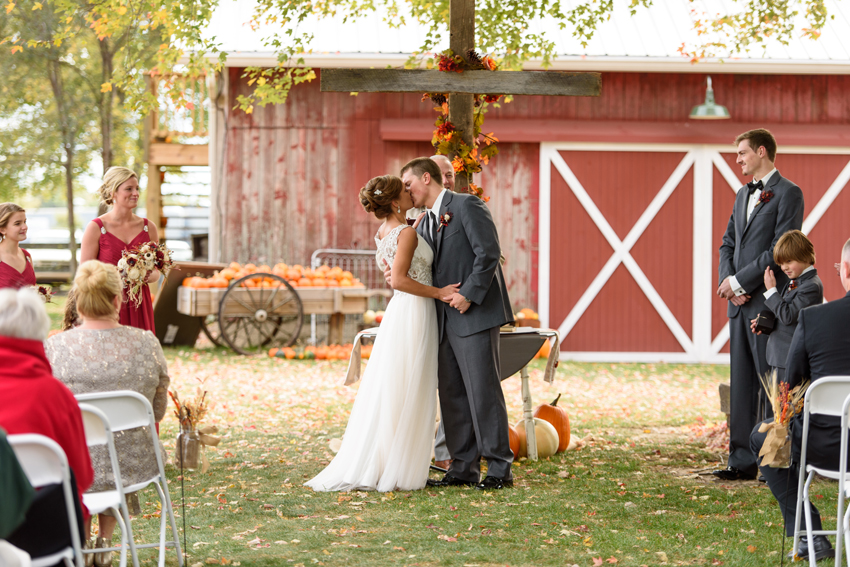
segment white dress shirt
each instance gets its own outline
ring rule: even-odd
[[[763,295],[767,299],[779,291],[777,289],[775,286],[766,291]],[[797,278],[801,277],[802,275],[815,269],[814,266],[810,266],[804,270]]]
[[[747,206],[747,214],[746,218],[748,222],[762,194],[762,190],[757,189],[749,196]],[[733,274],[729,279],[731,288],[737,297],[747,293],[739,284],[735,276]],[[761,179],[764,188],[766,188],[771,176],[778,171],[774,168]],[[753,182],[758,182],[754,177]]]
[[[436,235],[433,231],[433,222],[429,215],[433,214],[435,219],[439,222],[440,210],[444,196],[446,192],[446,189],[443,189],[436,199],[432,207],[428,209],[429,213],[426,217],[428,222],[429,232],[431,236],[432,242],[435,241]]]

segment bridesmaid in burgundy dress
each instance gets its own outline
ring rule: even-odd
[[[0,203],[0,288],[18,288],[36,284],[36,278],[30,254],[25,250],[21,249],[19,244],[27,238],[26,214],[24,209],[13,203]]]
[[[114,265],[121,259],[123,251],[149,241],[158,242],[157,228],[146,220],[132,213],[139,201],[139,185],[136,173],[125,167],[110,167],[104,176],[100,191],[101,201],[107,205],[113,205],[111,210],[88,224],[83,235],[81,253],[81,263],[94,259]],[[142,290],[142,301],[138,307],[126,299],[122,304],[119,315],[119,324],[151,331],[155,334],[155,329],[151,293],[146,284]],[[156,281],[160,274],[155,271],[148,276],[147,282]]]

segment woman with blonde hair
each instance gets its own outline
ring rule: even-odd
[[[45,343],[45,350],[55,376],[75,394],[122,390],[131,390],[143,394],[151,403],[156,421],[160,422],[166,413],[167,391],[170,381],[163,352],[157,339],[151,332],[119,324],[119,310],[122,304],[122,285],[117,268],[96,260],[81,263],[74,280],[73,288],[77,311],[83,323],[77,327],[50,337]],[[134,484],[156,476],[158,469],[147,427],[116,433],[115,443],[124,485]],[[91,454],[95,476],[91,490],[110,490],[115,484],[105,447],[92,447]],[[116,522],[112,516],[99,515],[99,533],[95,547],[109,547]],[[95,565],[110,565],[111,552],[95,553]],[[133,494],[127,499],[131,512],[138,513],[138,498]]]
[[[13,203],[0,203],[0,288],[17,288],[37,284],[31,256],[26,250],[20,248],[20,243],[27,238],[27,226],[25,209]]]
[[[158,243],[159,239],[156,227],[145,219],[134,214],[132,210],[137,207],[140,194],[137,174],[127,167],[110,167],[105,174],[99,191],[102,203],[113,206],[111,210],[88,224],[83,235],[81,251],[81,263],[95,259],[117,266],[123,251],[148,242]],[[147,285],[142,288],[142,300],[138,307],[133,302],[125,301],[121,305],[119,318],[120,324],[155,332],[151,294]],[[159,274],[154,270],[148,277],[148,282],[155,281]]]

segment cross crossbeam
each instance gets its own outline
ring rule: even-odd
[[[368,69],[323,69],[320,78],[322,92],[406,92],[429,93],[459,93],[493,95],[499,94],[565,96],[599,96],[601,92],[601,73],[552,72],[542,71],[494,72],[487,70],[471,70],[458,73],[428,70]]]

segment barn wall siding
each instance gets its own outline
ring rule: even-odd
[[[381,124],[389,120],[431,122],[436,116],[431,104],[421,101],[418,94],[348,93],[320,93],[318,80],[294,87],[286,104],[255,108],[252,114],[231,110],[225,124],[224,167],[219,202],[224,211],[221,227],[221,260],[306,263],[315,248],[374,248],[374,235],[380,223],[361,209],[357,196],[360,187],[374,175],[397,174],[401,165],[411,158],[432,153],[426,135],[416,141],[382,138]],[[513,102],[491,109],[487,120],[509,121],[514,124],[535,120],[579,121],[586,124],[621,123],[671,124],[684,122],[692,106],[704,100],[705,76],[693,74],[602,73],[602,94],[599,98],[549,97],[516,97]],[[500,233],[500,243],[507,260],[505,272],[514,307],[538,305],[538,213],[540,145],[532,138],[499,144],[501,150],[477,181],[492,198],[489,205]],[[728,123],[729,132],[738,132],[738,125],[758,123],[834,127],[850,124],[850,77],[712,75],[717,101],[728,107],[734,119]],[[582,209],[564,201],[563,222],[573,218],[577,225],[552,223],[552,240],[564,239],[565,250],[583,257],[588,251],[576,239],[575,227],[586,223]],[[613,220],[621,216],[624,229],[615,225],[618,235],[632,224],[638,207],[624,207],[619,195],[627,186],[602,188],[611,199],[599,204]],[[239,68],[230,68],[228,101],[250,91]],[[817,226],[813,237],[826,241],[826,234],[837,230],[838,216],[833,211]],[[687,323],[690,297],[671,298],[671,309]],[[724,214],[731,196],[715,196],[715,222],[721,224]],[[578,278],[569,265],[553,266],[553,277]],[[552,309],[563,311],[578,298],[552,297]],[[634,253],[648,258],[652,251],[643,247],[655,225]],[[595,227],[588,226],[587,244],[598,239]],[[716,308],[715,325],[723,326],[725,316]],[[652,349],[649,343],[621,346],[641,350]],[[689,202],[669,205],[686,210]],[[575,284],[575,294],[581,295],[584,286]],[[835,167],[827,158],[823,167]],[[651,327],[659,322],[646,320]]]

